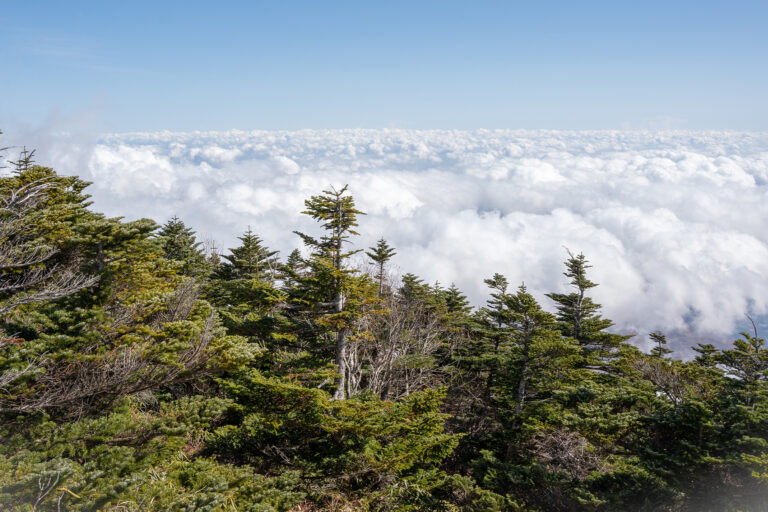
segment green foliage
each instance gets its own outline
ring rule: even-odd
[[[401,403],[385,402],[372,395],[360,395],[344,401],[332,401],[326,392],[297,385],[278,378],[267,378],[253,370],[221,383],[236,403],[228,424],[219,428],[209,443],[210,450],[227,460],[256,467],[262,472],[273,473],[286,470],[286,460],[291,460],[290,467],[300,471],[305,483],[304,489],[315,503],[323,503],[329,495],[342,496],[349,501],[387,499],[394,502],[415,499],[411,496],[391,495],[401,486],[417,487],[427,493],[445,481],[446,475],[433,474],[434,469],[456,446],[459,437],[444,432],[445,415],[438,411],[444,392],[434,389],[411,395]]]
[[[181,275],[201,278],[207,276],[211,271],[211,265],[200,247],[201,243],[197,242],[194,231],[186,226],[180,218],[174,216],[158,231],[157,237],[162,247],[164,257],[180,266],[179,271]]]
[[[727,349],[700,344],[692,361],[675,360],[663,334],[652,332],[653,349],[646,355],[617,334],[587,293],[597,285],[587,277],[588,260],[569,253],[565,271],[572,291],[548,294],[556,313],[547,312],[523,284],[513,292],[502,274],[486,280],[491,294],[484,308],[475,311],[456,285],[444,288],[407,273],[393,290],[385,283],[386,265],[396,252],[382,239],[366,253],[376,266],[370,275],[352,267],[350,246],[361,214],[345,187],[307,199],[305,213],[322,224],[322,237],[300,234],[307,255],[295,250],[283,263],[250,228],[216,265],[203,255],[192,231],[174,217],[160,229],[151,219],[126,222],[91,211],[84,181],[35,165],[32,152],[24,152],[15,163],[15,173],[0,180],[0,359],[0,509],[15,511],[350,511],[756,511],[768,509],[768,348],[758,333],[744,334]]]
[[[385,266],[396,253],[395,249],[390,246],[389,245],[384,238],[378,239],[377,246],[371,248],[365,253],[376,266],[376,273],[374,277],[378,281],[379,287],[379,297],[384,293],[384,281],[386,277]]]
[[[586,270],[591,267],[583,254],[574,255],[568,251],[569,257],[565,262],[567,270],[564,275],[569,278],[573,291],[567,294],[557,293],[550,293],[546,295],[556,303],[557,315],[560,330],[564,336],[572,337],[585,349],[586,365],[599,365],[615,356],[619,348],[629,337],[606,332],[613,325],[612,321],[599,316],[600,305],[595,303],[586,294],[588,290],[598,285],[586,277]]]
[[[0,463],[0,502],[5,510],[46,510],[55,509],[79,511],[114,510],[156,511],[179,510],[226,510],[285,511],[302,500],[303,495],[290,489],[296,485],[296,475],[288,472],[277,478],[258,475],[251,468],[230,466],[197,455],[211,433],[208,429],[231,403],[217,398],[190,397],[170,402],[127,400],[102,415],[61,424],[42,414],[26,417],[23,425],[13,425],[11,430],[2,430],[4,459]]]
[[[230,250],[230,254],[223,256],[224,261],[213,274],[206,288],[206,294],[216,306],[225,326],[229,333],[246,337],[251,344],[260,350],[277,348],[275,343],[286,339],[282,335],[288,328],[288,319],[281,313],[280,308],[287,296],[275,284],[274,278],[279,265],[276,257],[277,251],[272,251],[264,246],[261,239],[249,229],[240,239],[241,245]]]
[[[222,256],[225,261],[217,270],[218,278],[225,281],[244,279],[256,279],[268,281],[273,279],[279,265],[277,255],[279,251],[272,251],[265,247],[261,238],[254,233],[250,228],[239,238],[241,242],[240,246],[230,249],[230,254]]]

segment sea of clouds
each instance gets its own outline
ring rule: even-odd
[[[360,208],[369,214],[361,218],[356,248],[366,248],[383,236],[399,251],[393,263],[399,273],[412,272],[430,282],[455,283],[479,306],[488,298],[483,279],[499,271],[515,284],[523,282],[550,308],[552,303],[543,294],[568,288],[562,273],[566,249],[584,253],[592,263],[591,277],[601,285],[592,293],[621,332],[637,333],[639,346],[648,332],[659,328],[675,337],[679,349],[695,340],[728,342],[734,331],[744,326],[745,312],[758,317],[767,313],[768,297],[768,134],[736,132],[642,131],[594,131],[582,132],[493,130],[463,131],[361,130],[333,130],[128,133],[103,136],[89,144],[67,143],[65,135],[48,141],[38,158],[62,172],[92,180],[93,207],[112,216],[150,217],[162,223],[175,214],[220,248],[232,247],[248,225],[284,256],[300,243],[293,230],[319,234],[318,226],[301,213],[304,199],[331,186],[348,185]]]

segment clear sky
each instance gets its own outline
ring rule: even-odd
[[[1,12],[0,47],[0,129],[17,123],[38,124],[53,116],[91,111],[108,131],[335,128],[346,127],[461,128],[549,128],[570,129],[676,127],[699,129],[768,130],[768,2],[646,1],[570,2],[393,1],[141,2],[3,0]]]

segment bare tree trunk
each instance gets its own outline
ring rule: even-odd
[[[379,283],[378,292],[378,296],[380,299],[383,295],[383,291],[384,271],[384,264],[382,261],[379,265],[379,272],[378,279]]]
[[[347,371],[346,364],[347,340],[347,328],[343,327],[336,333],[336,360],[337,370],[340,376],[337,380],[337,387],[333,396],[334,399],[346,399],[346,375]],[[343,311],[344,301],[343,293],[339,292],[336,298],[335,312],[340,313]]]
[[[529,346],[530,340],[526,337],[524,344],[521,365],[519,383],[518,381],[517,402],[515,410],[515,414],[519,416],[522,412],[525,401],[529,367]],[[519,417],[518,419],[515,421],[519,421]]]
[[[523,406],[524,406],[527,381],[526,375],[522,374],[518,383],[517,397],[517,401],[515,410],[515,414],[518,415],[522,413]],[[527,369],[527,365],[524,364],[523,369],[523,373]]]

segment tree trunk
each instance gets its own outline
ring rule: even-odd
[[[346,375],[347,371],[346,364],[347,338],[347,328],[341,328],[336,335],[336,360],[337,370],[340,376],[337,380],[337,386],[332,399],[346,399]],[[336,298],[335,312],[340,314],[343,310],[344,300],[342,293],[339,293]]]
[[[518,417],[515,421],[519,421],[519,415],[522,413],[525,402],[529,367],[529,349],[530,339],[525,338],[521,361],[520,378],[518,383],[516,408],[515,409],[515,413]]]

